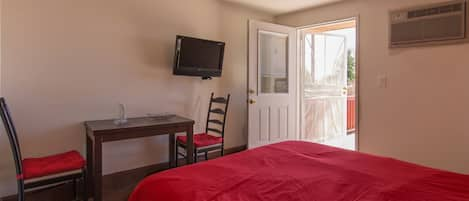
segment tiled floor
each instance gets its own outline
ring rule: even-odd
[[[138,182],[142,180],[144,178],[134,178],[127,180],[127,182],[123,183],[122,183],[118,186],[104,186],[103,189],[104,193],[103,200],[106,201],[125,201],[129,198],[128,197],[138,183]]]
[[[341,148],[351,150],[356,150],[356,134],[349,134],[349,135],[338,137],[334,139],[324,142],[323,144],[327,145]]]

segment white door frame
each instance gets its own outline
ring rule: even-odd
[[[301,30],[320,26],[348,21],[355,20],[356,24],[356,52],[355,59],[356,65],[355,69],[356,73],[356,90],[355,88],[356,96],[356,114],[355,118],[356,120],[355,141],[355,145],[356,151],[360,151],[359,141],[360,133],[359,135],[360,127],[360,113],[361,108],[360,101],[360,55],[360,15],[355,16],[330,20],[325,20],[321,22],[310,25],[297,27],[298,44],[297,55],[298,74],[298,90],[297,94],[298,110],[298,114],[299,118],[297,130],[302,132],[304,125],[303,119],[301,116],[304,109],[304,105],[302,96],[304,88],[303,87],[304,76],[301,76],[304,74],[304,70],[301,66],[303,62],[301,59],[302,46],[300,45],[301,41]]]

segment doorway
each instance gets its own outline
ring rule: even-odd
[[[303,28],[299,29],[300,52],[299,53],[301,75],[300,76],[300,126],[301,124],[300,140],[310,141],[336,147],[353,150],[357,150],[358,129],[357,128],[358,107],[357,102],[358,93],[357,86],[358,82],[357,63],[358,54],[357,39],[357,19],[353,18],[349,19],[337,21]]]

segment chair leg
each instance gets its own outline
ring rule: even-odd
[[[25,191],[24,187],[24,183],[23,179],[19,179],[21,180],[18,180],[18,201],[25,201],[25,196],[24,191]]]
[[[194,163],[197,163],[198,155],[197,149],[195,149],[194,152]]]
[[[193,159],[194,157],[194,163],[197,163],[197,153],[194,153]]]
[[[208,151],[205,151],[205,159],[207,162],[208,158]]]
[[[178,167],[178,163],[179,153],[178,155],[179,151],[178,153],[179,149],[179,144],[180,143],[176,142],[175,151],[175,167]]]
[[[88,201],[88,197],[87,192],[88,192],[87,185],[87,181],[88,183],[87,178],[88,180],[87,176],[87,173],[86,168],[84,168],[82,169],[83,177],[83,195],[82,193],[83,198],[82,196],[83,201]]]
[[[73,194],[74,200],[78,200],[77,195],[78,197],[77,188],[77,179],[73,179],[72,182],[73,190]]]

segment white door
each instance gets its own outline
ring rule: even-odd
[[[347,63],[346,42],[344,36],[320,33],[301,33],[302,55],[303,80],[302,125],[301,140],[317,142],[326,144],[339,137],[347,135]]]
[[[298,139],[298,114],[297,93],[298,85],[297,81],[298,73],[296,64],[297,58],[297,33],[295,28],[257,21],[249,21],[249,72],[248,87],[248,148],[252,148],[282,141]]]

